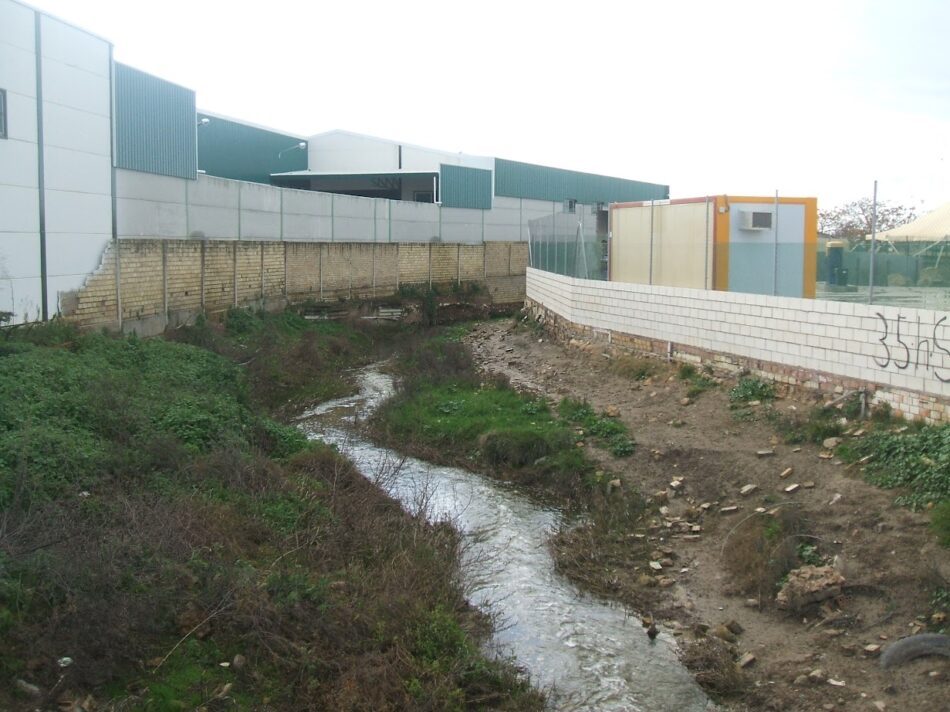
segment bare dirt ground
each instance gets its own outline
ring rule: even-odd
[[[950,579],[950,552],[938,546],[927,529],[928,517],[893,505],[894,494],[864,483],[859,473],[811,444],[783,445],[767,421],[738,422],[729,407],[728,391],[736,380],[720,374],[722,384],[683,403],[688,385],[675,377],[675,366],[661,361],[656,375],[641,383],[612,372],[609,346],[553,343],[550,336],[500,320],[480,323],[467,338],[482,369],[506,374],[513,386],[557,399],[566,396],[586,400],[599,411],[616,408],[639,446],[632,457],[617,459],[592,451],[624,483],[648,495],[669,488],[673,477],[682,478],[680,488],[666,504],[665,520],[682,517],[702,526],[697,536],[673,535],[661,520],[647,533],[648,544],[674,552],[661,573],[676,582],[660,591],[665,603],[655,611],[663,624],[687,641],[699,623],[714,627],[733,620],[742,625],[735,652],[756,656],[744,673],[753,679],[745,696],[723,703],[726,709],[823,710],[950,710],[950,659],[927,657],[884,671],[873,653],[864,653],[865,645],[885,645],[925,627],[935,586]],[[779,506],[796,509],[826,562],[834,558],[848,585],[839,597],[794,614],[776,609],[770,593],[758,603],[732,591],[732,577],[725,568],[736,526],[759,509]],[[627,575],[619,578],[613,598],[632,600],[633,573],[644,569],[641,547],[632,546]],[[816,403],[787,396],[776,401],[776,408],[806,411]],[[794,483],[814,485],[788,494],[784,489]],[[739,490],[750,483],[758,489],[744,497]],[[721,508],[739,506],[735,513],[722,514]]]

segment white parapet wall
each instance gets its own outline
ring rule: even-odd
[[[607,332],[666,345],[690,359],[720,354],[735,357],[742,366],[788,384],[821,390],[867,387],[878,401],[887,402],[899,413],[933,422],[950,421],[950,314],[933,310],[861,304],[577,279],[528,268],[526,291],[528,301],[589,332]]]

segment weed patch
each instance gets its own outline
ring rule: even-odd
[[[736,404],[748,403],[754,401],[758,401],[765,402],[774,400],[775,396],[774,386],[758,378],[752,377],[745,377],[740,379],[736,386],[731,389],[729,393],[729,398],[731,403]]]
[[[610,451],[614,456],[621,457],[631,455],[635,450],[635,442],[628,434],[627,428],[620,420],[603,415],[597,415],[588,403],[566,398],[559,403],[558,412],[562,418],[580,429],[578,435],[582,437],[590,435],[598,443]]]

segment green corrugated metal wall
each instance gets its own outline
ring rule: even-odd
[[[119,63],[115,63],[115,116],[116,166],[120,168],[191,179],[196,178],[195,97],[195,92]]]
[[[490,170],[458,166],[447,164],[440,164],[440,171],[441,176],[440,197],[442,205],[446,207],[463,208],[492,209],[492,175]]]
[[[304,170],[308,167],[307,150],[290,149],[302,140],[298,137],[279,133],[209,115],[199,114],[199,118],[208,118],[209,122],[198,129],[198,168],[213,176],[260,183],[270,184],[270,174]]]
[[[586,204],[662,199],[669,198],[669,186],[579,172],[501,159],[495,159],[495,195],[553,201],[573,199]]]

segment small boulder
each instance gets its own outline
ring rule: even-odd
[[[832,566],[809,566],[801,567],[789,572],[786,582],[775,598],[778,608],[785,610],[797,611],[810,604],[840,595],[846,579]]]

